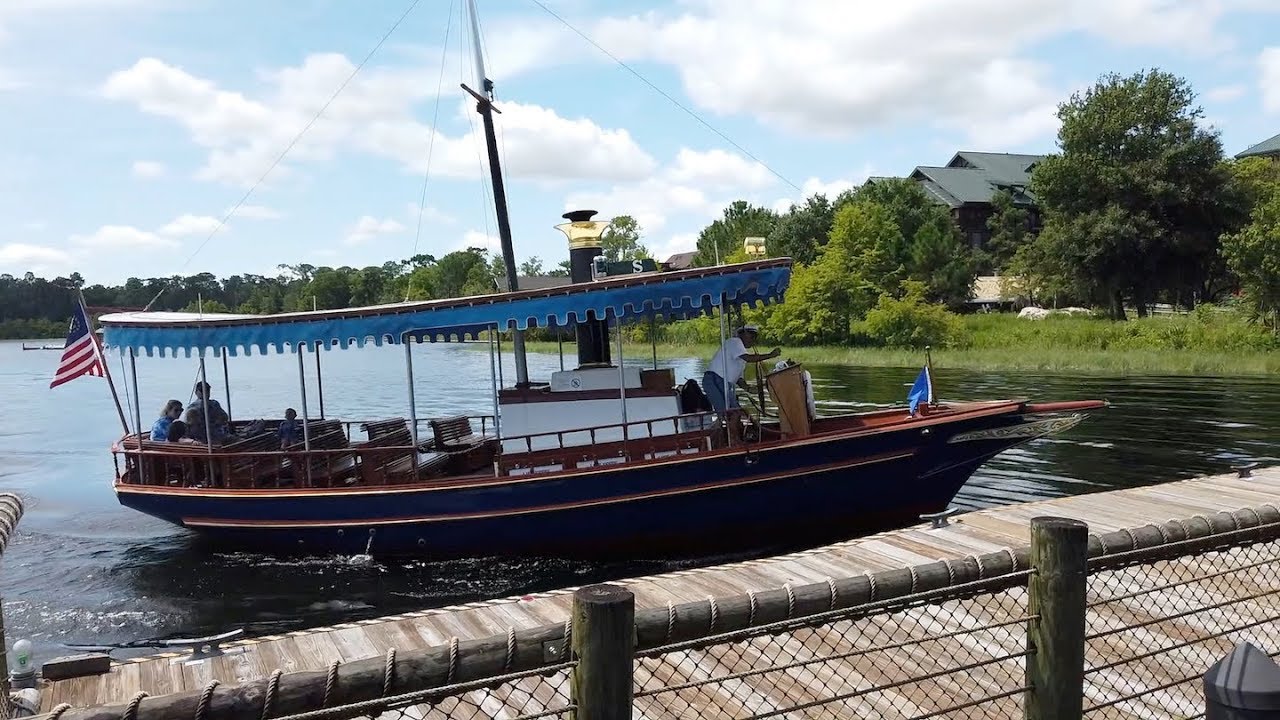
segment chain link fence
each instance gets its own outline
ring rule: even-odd
[[[1188,718],[1203,717],[1205,710],[1201,678],[1211,665],[1229,653],[1238,642],[1247,641],[1273,657],[1280,653],[1280,541],[1255,542],[1212,549],[1206,552],[1164,559],[1144,559],[1151,551],[1124,553],[1106,559],[1125,563],[1121,567],[1091,572],[1088,580],[1089,602],[1086,614],[1085,715],[1091,718],[1165,717]],[[1171,543],[1158,550],[1175,552],[1179,543]]]
[[[1026,654],[1026,592],[1023,587],[991,592],[989,580],[954,589],[972,594],[930,602],[928,593],[896,602],[917,605],[900,609],[857,607],[655,650],[638,656],[635,669],[634,717],[645,718],[845,718],[849,717],[916,718],[938,717],[1021,718],[1022,695],[1026,690],[1022,665]]]

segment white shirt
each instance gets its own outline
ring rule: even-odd
[[[741,339],[735,336],[727,339],[711,360],[710,369],[724,379],[727,387],[733,387],[743,375],[747,364],[743,357],[748,351]]]

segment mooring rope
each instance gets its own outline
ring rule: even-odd
[[[268,720],[274,705],[279,686],[280,680],[283,673],[281,669],[277,668],[271,673],[265,695],[261,720]]]

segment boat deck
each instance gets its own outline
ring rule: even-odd
[[[1027,544],[1029,519],[1040,514],[1073,517],[1089,523],[1091,532],[1105,532],[1166,520],[1274,503],[1280,492],[1279,466],[1255,471],[1249,479],[1230,473],[1162,484],[999,507],[954,516],[946,527],[934,528],[924,524],[787,555],[617,581],[635,593],[637,607],[656,606],[781,587],[785,583],[802,584],[962,556],[991,552]],[[212,678],[225,684],[265,677],[273,671],[324,670],[332,660],[348,661],[383,656],[389,647],[402,651],[448,643],[451,638],[467,639],[563,621],[568,617],[573,588],[484,601],[257,638],[228,644],[241,650],[205,660],[190,660],[180,652],[116,662],[108,673],[43,684],[40,703],[44,712],[63,702],[78,706],[125,703],[141,689],[152,695],[199,690]],[[1204,671],[1187,667],[1189,675]]]

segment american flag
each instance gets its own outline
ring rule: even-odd
[[[84,375],[100,377],[105,376],[105,369],[97,339],[92,330],[83,303],[77,302],[71,321],[71,325],[62,356],[50,388],[63,384]]]

